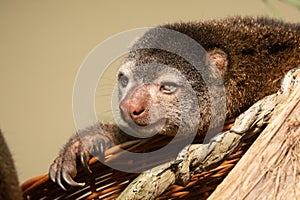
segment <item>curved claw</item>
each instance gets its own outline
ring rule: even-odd
[[[104,141],[100,144],[99,150],[100,150],[101,153],[102,151],[101,155],[102,159],[100,159],[104,161],[105,159],[105,149],[106,147]]]
[[[49,174],[48,172],[50,179],[53,181],[51,182],[56,182],[56,170],[53,170],[55,164],[56,166],[56,163],[53,163],[50,167]]]
[[[59,186],[64,190],[67,191],[67,190],[63,184],[62,185],[61,176],[60,169],[57,173],[56,181]]]
[[[93,173],[92,172],[88,164],[88,162],[90,158],[90,156],[83,152],[81,152],[80,159],[82,165],[85,171],[89,173]]]
[[[63,179],[68,185],[76,187],[80,186],[84,186],[85,184],[86,183],[81,183],[75,182],[71,176],[70,175],[70,174],[65,171],[63,171],[62,176]]]
[[[105,151],[105,141],[103,140],[101,140],[97,146],[97,149],[96,147],[93,153],[94,153],[94,157],[95,155],[102,163],[105,159],[105,153],[104,155]]]

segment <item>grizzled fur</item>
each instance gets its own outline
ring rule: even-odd
[[[287,71],[300,65],[300,25],[285,23],[276,20],[264,18],[236,17],[222,20],[214,20],[201,22],[179,23],[169,24],[161,26],[187,35],[200,44],[208,52],[223,52],[213,57],[218,58],[214,61],[219,67],[226,91],[226,118],[233,117],[250,107],[253,103],[279,89],[281,79]],[[190,63],[176,55],[162,50],[152,49],[135,49],[148,43],[161,43],[169,41],[160,38],[151,30],[136,42],[120,68],[119,78],[123,76],[123,71],[133,76],[128,78],[137,82],[143,82],[150,89],[154,87],[151,81],[155,80],[156,76],[165,76],[157,69],[151,69],[151,72],[147,73],[148,67],[140,68],[141,64],[154,63],[159,63],[167,65],[184,75],[187,82],[184,86],[189,83],[196,92],[199,106],[199,110],[192,110],[193,106],[190,102],[190,89],[183,88],[180,92],[179,97],[186,96],[186,100],[181,104],[170,97],[162,97],[158,92],[155,101],[164,112],[154,114],[157,116],[162,115],[167,118],[167,125],[159,134],[173,135],[184,113],[178,107],[187,105],[192,107],[183,110],[187,113],[191,112],[190,120],[182,121],[189,128],[195,121],[192,116],[200,116],[198,133],[202,134],[207,130],[210,119],[210,107],[211,103],[207,92],[208,90],[199,73],[192,67]],[[112,141],[117,143],[124,140],[124,133],[115,125],[100,124],[105,133],[100,134],[92,128],[85,129],[87,141],[80,141],[78,136],[73,137],[66,145],[50,168],[50,177],[63,187],[62,180],[73,186],[80,185],[71,179],[76,175],[76,160],[81,160],[83,165],[86,165],[90,155],[88,151],[102,151],[113,145]],[[120,100],[124,99],[128,91],[125,87],[119,89]],[[200,65],[209,68],[211,64],[205,60]],[[149,123],[148,117],[137,122],[142,124]],[[140,89],[140,93],[150,95],[145,91]],[[181,81],[185,79],[178,76]],[[158,108],[153,112],[159,112]],[[175,42],[180,44],[180,40]],[[147,74],[146,78],[142,77]]]
[[[180,32],[189,36],[203,46],[206,51],[217,49],[223,50],[227,55],[229,66],[224,75],[224,83],[227,94],[227,99],[228,117],[234,117],[246,109],[255,102],[263,97],[276,91],[279,87],[279,83],[282,77],[287,71],[300,65],[300,25],[285,23],[276,20],[265,18],[254,18],[250,17],[244,18],[237,17],[221,20],[216,20],[200,22],[181,23],[167,24],[160,27],[166,28]],[[136,52],[132,52],[128,59],[133,60],[140,63],[144,63],[155,58],[161,62],[180,69],[186,75],[196,91],[202,91],[203,86],[196,82],[194,77],[188,77],[196,74],[187,72],[184,70],[195,70],[186,66],[182,67],[185,63],[176,56],[153,50],[144,50]],[[152,42],[156,39],[146,37],[147,42]],[[144,41],[139,42],[144,44]]]
[[[15,167],[13,161],[12,156],[10,152],[3,136],[1,130],[0,131],[0,200],[21,200],[22,198],[22,193],[19,184]]]

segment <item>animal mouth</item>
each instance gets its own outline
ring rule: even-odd
[[[128,123],[130,133],[133,133],[129,135],[133,135],[136,137],[142,138],[146,138],[151,137],[157,134],[162,132],[166,126],[166,124],[167,120],[165,118],[161,118],[152,123],[148,124],[138,124],[132,121]]]

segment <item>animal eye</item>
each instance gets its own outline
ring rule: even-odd
[[[123,75],[125,74],[120,73],[118,76],[118,79],[119,83],[123,86],[121,87],[126,87],[128,85],[128,81],[129,81],[127,76]]]
[[[178,85],[172,82],[165,82],[167,83],[162,83],[160,87],[160,91],[161,91],[166,94],[170,94],[174,93],[177,89],[178,86],[176,86]]]

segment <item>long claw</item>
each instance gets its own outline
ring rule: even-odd
[[[95,151],[94,152],[94,156],[96,156],[102,163],[105,159],[105,153],[104,155],[105,149],[105,143],[102,139],[101,143],[100,141]]]
[[[68,185],[77,187],[79,186],[83,186],[86,184],[84,183],[79,183],[75,182],[71,176],[65,171],[62,173],[62,176],[64,180]]]
[[[52,168],[54,164],[52,164],[50,168],[49,175],[49,176],[52,181],[53,182],[57,182],[55,181],[56,179],[56,173]]]
[[[100,148],[99,149],[101,153],[100,153],[102,157],[103,162],[105,158],[105,147],[106,149],[105,144],[103,141],[100,145]]]
[[[67,191],[67,190],[63,184],[62,185],[61,179],[61,175],[60,170],[57,174],[56,181],[59,186],[64,190]]]
[[[80,157],[81,163],[85,171],[89,173],[93,173],[92,172],[88,164],[89,158],[89,156],[83,152],[82,151]]]

